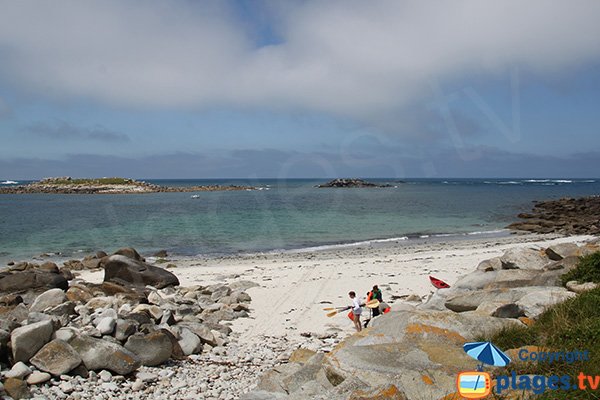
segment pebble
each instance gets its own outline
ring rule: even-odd
[[[107,390],[112,392],[119,391],[119,387],[114,383],[110,382],[106,382],[101,384],[101,388],[104,390]]]
[[[37,371],[35,371],[31,373],[27,379],[27,383],[30,385],[35,385],[43,383],[49,380],[50,380],[51,376],[49,373]]]
[[[7,372],[3,375],[7,378],[13,378],[22,379],[32,373],[32,370],[26,364],[21,361],[19,361],[12,367],[10,371]]]
[[[58,387],[63,393],[68,394],[74,391],[74,387],[72,383],[70,382],[62,382]]]
[[[136,374],[136,378],[144,382],[152,382],[157,380],[159,376],[153,373],[145,372],[139,372]]]
[[[145,383],[142,380],[138,379],[131,385],[131,389],[135,391],[139,391],[143,389],[145,387]]]
[[[106,370],[102,370],[98,375],[100,379],[104,382],[111,382],[113,377],[111,373],[110,372]]]

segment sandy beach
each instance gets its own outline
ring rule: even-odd
[[[432,275],[452,285],[458,277],[475,269],[479,262],[502,255],[505,250],[512,247],[521,247],[543,248],[555,243],[570,242],[581,243],[593,236],[581,236],[559,237],[555,235],[531,235],[527,234],[483,239],[402,241],[312,250],[211,258],[192,258],[168,259],[178,267],[172,270],[178,277],[182,286],[201,285],[216,283],[229,283],[240,280],[252,281],[260,285],[246,290],[252,297],[250,317],[234,320],[231,327],[241,343],[256,343],[263,335],[285,337],[294,343],[305,343],[302,333],[310,333],[314,336],[336,331],[341,338],[354,332],[351,321],[343,313],[331,318],[327,317],[323,307],[350,305],[347,292],[353,290],[363,298],[375,283],[381,288],[385,300],[394,308],[403,302],[405,297],[414,294],[424,299],[435,290],[427,277]],[[103,271],[81,273],[81,278],[94,282],[102,282]]]
[[[503,255],[506,250],[518,247],[540,250],[561,243],[581,244],[596,237],[590,235],[560,236],[553,234],[510,234],[506,231],[495,234],[373,241],[267,253],[212,257],[148,257],[145,262],[166,267],[176,275],[180,283],[176,290],[170,287],[147,294],[147,301],[154,305],[138,304],[161,313],[160,324],[179,333],[179,351],[188,350],[188,357],[135,367],[135,380],[125,378],[131,371],[116,372],[118,377],[107,371],[91,371],[88,378],[75,377],[59,384],[31,386],[33,393],[48,398],[67,398],[69,393],[101,394],[105,390],[134,399],[151,397],[191,399],[195,398],[229,400],[253,398],[252,390],[280,390],[276,376],[286,370],[293,385],[295,372],[300,366],[298,358],[315,356],[315,363],[329,353],[334,358],[346,344],[378,330],[380,324],[390,319],[383,318],[370,329],[357,335],[345,311],[329,318],[323,308],[349,305],[348,291],[353,290],[363,299],[375,283],[382,289],[384,300],[396,311],[406,310],[407,303],[418,305],[436,291],[427,278],[432,275],[452,285],[462,276],[475,270],[480,262]],[[94,313],[112,313],[115,317],[104,317],[94,326],[91,319],[74,330],[78,332],[98,330],[100,336],[101,321],[108,319],[116,323],[118,315],[112,307],[103,308],[106,301],[111,302],[114,298],[100,296],[80,306],[80,321],[91,311],[83,312],[90,303],[101,301],[99,307],[93,306]],[[240,286],[252,298],[235,305],[241,315],[217,315],[229,309],[219,291]],[[102,283],[105,271],[100,270],[73,270],[76,279],[70,284],[86,288],[78,279],[93,283]],[[171,306],[180,307],[185,315],[177,314],[178,322],[172,326],[163,321],[165,310]],[[227,330],[225,334],[207,327],[197,333],[207,336],[205,345],[191,329],[201,329],[203,322]],[[139,334],[124,344],[131,347],[135,340],[143,340],[145,353],[149,350],[151,335]],[[202,320],[190,315],[190,292],[202,305],[195,312]],[[109,346],[104,339],[82,339],[76,340],[96,340],[97,345]],[[322,398],[300,394],[292,399]],[[210,321],[213,315],[219,320],[216,324]],[[194,348],[189,347],[189,340],[195,340]]]

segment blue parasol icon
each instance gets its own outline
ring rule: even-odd
[[[507,355],[490,342],[472,342],[463,344],[463,349],[468,355],[482,363],[477,369],[482,370],[483,364],[486,364],[494,366],[505,366],[509,364],[511,360]]]

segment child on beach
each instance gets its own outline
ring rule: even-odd
[[[349,295],[349,296],[352,301],[352,308],[351,306],[353,317],[353,321],[356,329],[359,333],[362,329],[362,327],[360,321],[360,316],[362,312],[362,309],[359,300],[356,296],[355,292],[350,290]]]

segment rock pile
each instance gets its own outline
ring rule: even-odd
[[[152,367],[167,363],[176,363],[190,355],[209,354],[225,354],[231,328],[225,324],[235,318],[248,317],[250,297],[244,290],[253,283],[241,282],[231,286],[221,285],[180,287],[176,276],[161,268],[145,263],[143,258],[133,249],[124,249],[110,256],[100,254],[93,260],[106,271],[102,284],[93,284],[73,278],[66,266],[61,269],[53,263],[36,264],[22,263],[13,265],[0,276],[0,363],[13,366],[8,370],[3,370],[4,389],[12,398],[27,398],[31,391],[29,385],[47,385],[32,391],[53,398],[64,398],[79,390],[79,385],[88,378],[105,392],[115,392],[123,389],[144,388],[147,379],[163,380],[165,373],[161,372],[155,378],[149,379],[142,373],[134,374],[142,367]]]
[[[354,399],[432,399],[453,398],[457,372],[474,369],[477,363],[463,352],[462,346],[465,342],[477,340],[483,336],[509,326],[525,326],[540,315],[546,308],[576,295],[571,290],[585,290],[594,286],[570,282],[567,289],[560,286],[560,276],[576,266],[579,257],[600,250],[600,241],[596,240],[579,247],[574,244],[560,244],[545,249],[535,248],[516,248],[506,251],[503,256],[484,261],[471,273],[462,277],[450,289],[439,289],[425,302],[417,306],[405,303],[394,306],[393,311],[374,320],[371,327],[355,334],[343,341],[327,354],[319,352],[277,367],[263,376],[256,390],[244,396],[244,400],[286,400],[315,399],[339,400]]]
[[[536,203],[531,213],[522,213],[517,216],[524,221],[516,222],[507,227],[510,229],[538,233],[584,234],[589,234],[596,235],[600,234],[600,196],[587,197],[574,199],[572,198],[564,198],[559,200],[545,201]]]
[[[339,178],[330,181],[324,184],[317,185],[316,187],[321,188],[376,188],[380,188],[393,187],[389,184],[378,184],[355,178]]]

